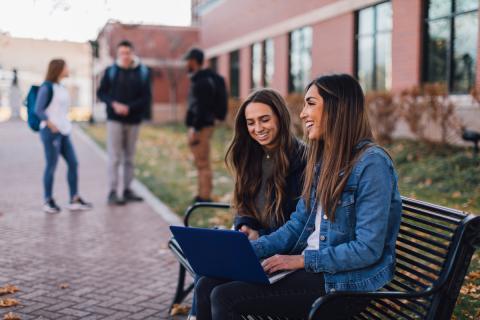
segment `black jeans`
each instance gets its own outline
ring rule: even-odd
[[[318,297],[325,295],[324,282],[324,277],[322,273],[309,273],[304,270],[299,270],[271,285],[266,285],[224,280],[202,277],[194,288],[197,299],[197,320],[233,320],[242,319],[239,315],[267,315],[288,317],[294,319],[306,319],[311,305]]]

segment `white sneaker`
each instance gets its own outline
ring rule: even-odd
[[[61,210],[59,206],[55,203],[54,199],[49,199],[43,206],[43,211],[47,213],[59,213]]]
[[[69,205],[68,204],[68,209],[72,211],[83,211],[90,210],[94,207],[93,206],[91,203],[85,202],[82,198],[78,197],[75,200],[71,201]]]

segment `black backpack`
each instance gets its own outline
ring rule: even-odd
[[[209,81],[213,88],[213,96],[214,94],[213,103],[213,111],[215,118],[222,121],[225,120],[228,110],[228,99],[225,81],[224,78],[216,73],[212,73],[209,77]]]

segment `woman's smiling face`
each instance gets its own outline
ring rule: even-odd
[[[277,117],[270,106],[266,104],[258,102],[251,102],[245,109],[245,117],[248,131],[250,136],[262,146],[268,149],[274,147],[278,133],[279,122]]]
[[[323,118],[324,103],[323,99],[319,93],[317,88],[315,84],[312,84],[305,94],[304,103],[304,107],[300,115],[306,129],[308,139],[313,140],[320,140],[324,133],[323,122],[322,118]]]

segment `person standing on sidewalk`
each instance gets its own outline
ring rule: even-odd
[[[53,59],[49,64],[45,81],[39,89],[35,105],[35,112],[40,120],[40,135],[44,148],[46,161],[46,165],[43,178],[45,203],[43,208],[46,213],[57,213],[61,211],[60,207],[56,203],[53,197],[53,189],[54,175],[60,154],[66,160],[68,168],[67,177],[70,194],[70,202],[67,209],[74,210],[88,210],[92,208],[92,205],[81,198],[78,193],[78,163],[70,135],[72,129],[72,125],[68,118],[68,110],[70,106],[70,99],[68,91],[60,82],[69,75],[69,71],[68,67],[63,59]]]
[[[133,201],[141,201],[144,200],[130,189],[130,185],[134,177],[134,163],[136,143],[138,139],[140,124],[150,106],[152,97],[149,70],[145,65],[141,64],[134,52],[134,45],[125,39],[117,45],[117,61],[111,66],[106,69],[97,93],[98,98],[107,104],[107,142],[109,185],[108,204],[113,205],[121,205]],[[117,193],[119,185],[119,168],[123,166],[123,190],[122,197],[118,197]]]
[[[223,78],[210,69],[203,69],[204,55],[203,51],[197,48],[193,48],[186,54],[185,59],[187,62],[187,70],[190,75],[191,83],[189,90],[188,101],[188,108],[186,116],[186,125],[188,129],[188,142],[194,158],[194,162],[198,173],[198,192],[193,201],[196,202],[211,202],[212,184],[212,173],[210,161],[210,140],[212,136],[216,119],[224,120],[227,107],[227,95]]]

